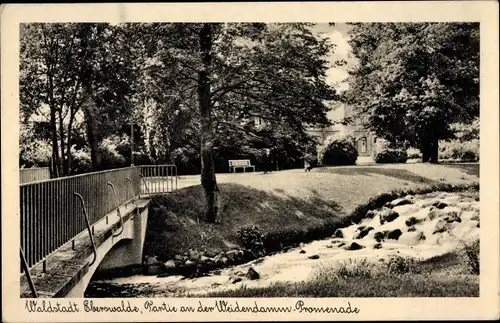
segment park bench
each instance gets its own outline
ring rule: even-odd
[[[255,166],[251,165],[251,164],[250,160],[229,160],[229,164],[230,170],[231,172],[235,172],[235,169],[238,168],[243,168],[244,173],[246,169],[247,168],[252,168],[255,173]]]

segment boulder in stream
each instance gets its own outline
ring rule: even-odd
[[[357,250],[363,249],[365,247],[355,242],[353,242],[351,243],[344,248],[346,250],[352,251]]]
[[[389,239],[398,240],[402,233],[403,232],[399,229],[394,229],[396,230],[392,230],[387,234],[387,238]]]
[[[382,225],[387,222],[391,222],[395,220],[395,219],[399,217],[399,214],[395,211],[391,209],[387,208],[385,208],[379,212],[380,222]]]
[[[312,255],[307,258],[310,259],[315,260],[320,258],[320,256],[318,255]]]
[[[250,267],[246,275],[246,277],[250,280],[255,280],[260,278],[260,275],[254,268]]]
[[[334,238],[343,238],[344,236],[343,231],[341,229],[337,229],[332,236]]]
[[[374,239],[378,242],[382,241],[385,237],[385,233],[383,232],[375,232],[374,237]]]
[[[399,198],[390,202],[390,206],[394,207],[397,206],[405,205],[409,204],[413,204],[413,201],[409,199],[405,198]]]
[[[374,244],[373,248],[376,249],[381,249],[382,247],[382,243],[378,242],[379,243]]]
[[[438,200],[437,200],[435,201],[431,204],[431,205],[439,209],[442,209],[448,206],[448,204],[442,201]]]
[[[365,237],[370,231],[374,229],[373,227],[369,226],[370,227],[365,227],[354,235],[354,239],[361,239]]]

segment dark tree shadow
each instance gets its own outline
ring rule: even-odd
[[[350,168],[326,168],[318,169],[318,171],[332,173],[341,175],[352,176],[356,176],[363,175],[368,176],[379,175],[396,178],[401,180],[410,181],[416,183],[434,184],[438,182],[437,181],[418,175],[407,170],[401,169],[388,168],[368,167],[354,167]]]

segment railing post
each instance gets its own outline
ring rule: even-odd
[[[20,250],[21,263],[22,267],[28,281],[29,286],[31,290],[32,294],[34,298],[38,298],[37,292],[30,273],[25,256],[23,251],[21,247]]]
[[[83,198],[79,193],[74,192],[74,196],[75,195],[80,199],[81,205],[82,206],[86,222],[87,228],[90,238],[93,250],[94,257],[92,261],[89,265],[90,266],[92,266],[96,260],[97,258],[97,253],[93,238],[93,235],[91,231],[90,224],[88,217],[87,212]]]
[[[114,186],[111,182],[108,182],[107,185],[109,185],[112,189],[114,196],[116,204],[117,209],[117,213],[120,219],[121,226],[121,230],[118,234],[114,234],[113,237],[117,237],[118,236],[123,232],[124,228],[123,219],[121,215],[119,202],[118,201],[116,193]]]

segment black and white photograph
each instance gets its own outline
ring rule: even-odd
[[[318,310],[307,306],[307,299],[364,298],[481,298],[484,234],[485,217],[499,217],[498,209],[481,207],[480,180],[491,175],[480,167],[480,140],[486,132],[480,129],[480,97],[483,45],[480,21],[344,21],[340,20],[267,22],[251,21],[128,21],[122,16],[115,21],[20,22],[18,43],[18,94],[17,119],[8,122],[18,126],[18,159],[13,158],[20,183],[10,183],[9,190],[18,191],[18,261],[19,293],[25,312],[83,312],[136,312],[126,299],[143,299],[137,311],[169,313],[169,305],[159,299],[179,298],[211,301],[206,311],[233,312],[271,311],[259,299],[296,297],[296,301],[273,311],[348,313],[360,312],[352,300]],[[99,299],[121,299],[115,309],[100,307]],[[256,299],[247,306],[228,302],[229,298]],[[60,299],[93,299],[83,305]]]

